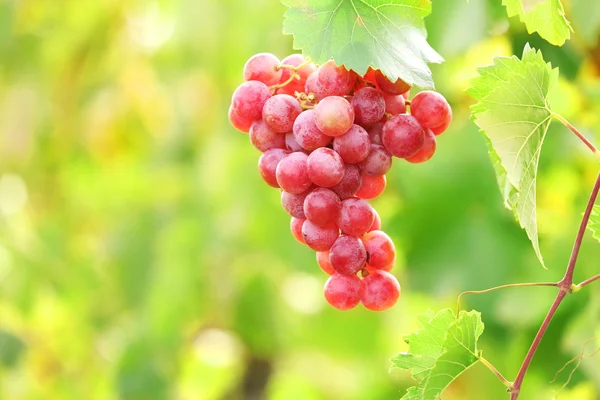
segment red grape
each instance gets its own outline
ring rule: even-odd
[[[339,183],[332,187],[331,186],[331,190],[335,192],[342,200],[353,196],[357,193],[361,186],[362,182],[362,178],[361,174],[360,169],[357,165],[353,164],[345,164],[343,172],[343,176]]]
[[[446,129],[450,126],[452,119],[452,109],[450,108],[445,120],[444,121],[441,125],[431,128],[431,130],[436,136],[441,134],[446,131]]]
[[[378,176],[374,176],[362,175],[362,184],[360,189],[356,194],[357,197],[368,200],[373,199],[377,197],[382,194],[385,189],[386,185],[386,177],[383,175]]]
[[[320,131],[325,134],[331,136],[339,136],[344,134],[352,126],[354,119],[354,111],[350,103],[345,98],[337,96],[323,98],[314,108],[314,116],[315,122]]]
[[[285,135],[272,131],[264,121],[260,120],[256,120],[250,127],[249,136],[252,145],[260,151],[264,152],[270,149],[286,149],[285,140]]]
[[[401,114],[406,112],[406,104],[404,96],[400,95],[392,95],[384,94],[385,108],[385,112],[392,115]]]
[[[333,223],[323,226],[318,226],[307,219],[303,224],[302,229],[302,234],[308,246],[315,251],[328,251],[339,236],[339,231],[336,225]]]
[[[270,186],[275,188],[279,188],[276,178],[276,169],[279,162],[286,156],[291,153],[288,151],[283,149],[273,148],[275,149],[270,149],[264,152],[259,159],[258,164],[258,169],[261,176],[264,181]]]
[[[329,260],[329,251],[324,251],[326,252],[316,252],[316,258],[317,262],[320,267],[326,274],[331,275],[335,273],[335,271],[332,266]]]
[[[298,218],[306,218],[304,211],[304,202],[306,198],[313,189],[308,189],[308,190],[299,194],[294,194],[283,191],[281,193],[281,202],[282,206],[287,213],[292,216]]]
[[[318,74],[318,70],[310,74],[306,81],[305,86],[304,92],[308,95],[309,94],[313,94],[315,97],[315,101],[319,101],[322,100],[325,96],[321,93],[319,88],[317,84]]]
[[[428,128],[438,127],[446,122],[451,109],[446,99],[440,93],[432,91],[422,91],[413,97],[410,107],[411,114],[420,122],[423,127]]]
[[[331,141],[331,137],[322,133],[317,126],[315,122],[314,110],[306,110],[297,117],[293,125],[293,131],[294,137],[300,146],[305,149],[311,151],[321,147],[327,146]]]
[[[379,121],[383,117],[386,110],[386,103],[383,96],[376,88],[366,87],[355,92],[351,100],[352,105],[355,113],[355,123],[364,126],[369,126]]]
[[[384,124],[382,135],[382,141],[387,150],[393,155],[400,158],[405,158],[410,157],[417,153],[424,144],[425,134],[422,127],[419,123],[413,116],[406,114],[400,114],[393,117]]]
[[[361,240],[358,238],[353,236],[341,235],[337,239],[330,249],[329,260],[335,271],[344,275],[353,275],[362,269],[365,264],[367,255],[365,247]]]
[[[293,132],[289,132],[285,134],[285,146],[289,151],[294,152],[302,152],[307,153],[307,150],[302,147],[296,140],[294,136]]]
[[[274,55],[269,53],[260,53],[251,57],[246,63],[243,70],[244,78],[247,82],[253,80],[262,82],[268,86],[274,85],[279,83],[283,71],[276,69],[280,62],[278,58]]]
[[[262,110],[265,103],[271,96],[271,93],[269,89],[264,83],[257,81],[250,81],[242,83],[232,94],[232,106],[233,110],[238,116],[247,120],[257,120],[262,118]]]
[[[335,151],[325,147],[314,150],[308,157],[307,167],[310,180],[316,185],[323,187],[330,187],[334,186],[340,182],[344,175],[344,164],[339,154]]]
[[[343,200],[337,224],[344,234],[355,236],[359,237],[366,233],[373,223],[374,219],[374,214],[372,208],[366,200],[353,197]]]
[[[376,70],[375,75],[377,84],[382,91],[388,94],[395,95],[400,95],[410,90],[411,87],[407,83],[400,79],[396,80],[395,82],[391,82],[380,70]]]
[[[381,228],[381,219],[377,211],[373,208],[374,220],[373,224],[371,226],[368,231],[369,232],[382,229]]]
[[[362,280],[357,276],[348,276],[335,273],[329,277],[324,287],[324,295],[327,302],[332,306],[340,310],[348,310],[354,308],[360,301],[363,296],[364,290],[364,286]]]
[[[364,160],[369,155],[370,149],[370,137],[364,128],[359,125],[353,124],[347,132],[340,136],[335,137],[333,141],[333,147],[336,152],[338,152],[345,163],[358,163]]]
[[[278,94],[268,99],[263,106],[262,114],[262,118],[273,131],[281,133],[292,131],[294,121],[299,114],[303,111],[297,99],[287,94]]]
[[[323,96],[343,96],[349,93],[352,88],[353,87],[357,77],[356,73],[348,70],[342,66],[336,66],[333,60],[329,60],[318,68],[317,73],[317,85],[318,89]]]
[[[310,193],[306,198],[303,205],[304,213],[307,219],[316,224],[321,226],[336,222],[341,208],[341,201],[337,195],[331,190],[323,188],[317,188]]]
[[[371,143],[374,144],[382,145],[383,143],[381,138],[383,127],[385,123],[384,121],[379,121],[372,126],[367,129],[367,131],[370,137]]]
[[[299,194],[307,190],[312,184],[308,174],[307,161],[308,157],[305,153],[299,152],[293,152],[280,161],[276,169],[276,178],[279,185],[284,191],[294,194]]]
[[[292,233],[292,234],[297,241],[305,245],[306,245],[306,242],[302,234],[302,227],[305,220],[306,219],[303,219],[292,217],[290,223],[290,229]]]
[[[382,311],[390,308],[396,303],[400,295],[400,285],[394,276],[388,272],[380,270],[370,270],[368,276],[363,279],[364,287],[364,292],[361,299],[362,304],[368,309],[374,311]]]
[[[284,87],[280,89],[278,93],[286,93],[292,95],[296,92],[304,92],[305,84],[308,77],[312,72],[316,71],[317,67],[314,63],[309,63],[297,71],[297,77]],[[300,54],[292,54],[282,60],[281,64],[294,66],[296,67],[306,62],[306,59]],[[291,69],[283,68],[281,76],[280,83],[283,83],[289,80],[293,72]]]
[[[406,160],[412,163],[422,163],[432,158],[435,152],[436,148],[436,138],[432,130],[425,128],[425,139],[422,148],[414,155],[410,157],[406,158]]]
[[[231,124],[238,130],[244,133],[248,133],[251,125],[255,121],[242,117],[234,110],[233,106],[230,106],[228,112],[228,117]]]
[[[365,234],[361,239],[365,247],[367,254],[367,262],[371,268],[378,269],[387,267],[394,262],[396,255],[395,247],[390,237],[384,232],[380,230],[375,230]]]
[[[389,171],[392,165],[392,157],[390,153],[382,145],[372,144],[370,150],[369,155],[359,164],[362,170],[365,175],[373,176],[384,175]]]

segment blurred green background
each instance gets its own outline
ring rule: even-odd
[[[576,33],[562,49],[526,32],[517,20],[508,21],[500,0],[433,0],[434,12],[427,20],[431,44],[448,60],[433,67],[437,87],[453,104],[455,119],[451,128],[439,138],[437,155],[425,165],[411,165],[396,159],[385,195],[373,202],[398,249],[397,275],[404,291],[393,310],[377,314],[360,308],[342,313],[327,306],[321,294],[326,277],[316,265],[313,252],[297,243],[289,232],[289,218],[280,207],[278,192],[264,184],[255,169],[259,153],[226,120],[231,91],[241,82],[244,62],[254,53],[268,51],[282,58],[292,52],[292,38],[280,33],[284,7],[276,0],[164,0],[0,0],[0,399],[232,400],[237,399],[398,399],[413,382],[406,371],[388,370],[390,357],[407,348],[401,337],[417,328],[417,314],[454,305],[459,292],[515,282],[560,280],[598,166],[587,149],[562,126],[552,125],[542,157],[538,183],[540,236],[549,271],[541,268],[526,237],[503,206],[483,140],[469,119],[468,80],[495,55],[520,54],[526,41],[543,50],[545,58],[561,69],[561,82],[552,99],[553,106],[592,139],[600,143],[600,50],[596,1],[574,0],[564,2]],[[485,356],[511,380],[556,292],[548,288],[513,289],[468,299],[464,306],[482,311],[486,329],[480,344]],[[564,363],[581,352],[584,341],[600,335],[600,288],[594,285],[564,301],[526,377],[522,399],[553,399],[567,380],[570,367],[550,383]],[[482,365],[475,365],[446,391],[442,399],[507,399],[504,387]],[[600,399],[600,357],[585,358],[559,399]],[[578,282],[600,271],[600,245],[587,237],[575,276]],[[598,339],[588,344],[586,354],[600,347]]]

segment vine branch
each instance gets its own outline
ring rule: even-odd
[[[598,149],[578,130],[563,117],[559,114],[552,112],[551,116],[560,122],[564,125],[576,135],[594,154],[596,157],[600,158],[600,150]]]

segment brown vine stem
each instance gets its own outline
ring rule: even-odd
[[[587,279],[579,284],[575,286],[574,291],[577,291],[583,287],[584,287],[597,280],[600,279],[600,274],[596,275]]]
[[[552,117],[559,121],[575,134],[594,154],[596,157],[600,158],[600,150],[595,147],[588,139],[563,117],[556,113],[551,113]]]
[[[519,395],[525,375],[532,360],[543,337],[555,313],[565,296],[573,292],[573,275],[582,242],[592,211],[600,190],[600,173],[596,180],[577,234],[572,252],[564,277],[557,284],[559,291],[551,307],[543,321],[531,345],[519,370],[516,378],[509,390],[511,400],[516,400]],[[589,144],[595,149],[591,143]],[[597,150],[594,151],[598,155]]]

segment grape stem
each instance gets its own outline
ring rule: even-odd
[[[478,360],[489,369],[506,387],[511,388],[512,384],[512,382],[508,381],[495,367],[494,365],[487,360],[482,356],[480,356]]]
[[[291,76],[286,81],[269,87],[270,90],[276,90],[284,87],[299,77],[298,71],[304,67],[313,62],[308,58],[306,61],[296,66],[285,64],[281,64],[275,67],[275,70],[278,71],[282,69],[288,69],[292,70]]]
[[[560,122],[564,125],[576,135],[594,154],[598,158],[600,158],[600,150],[598,149],[578,130],[563,117],[556,113],[552,112],[551,116]]]

